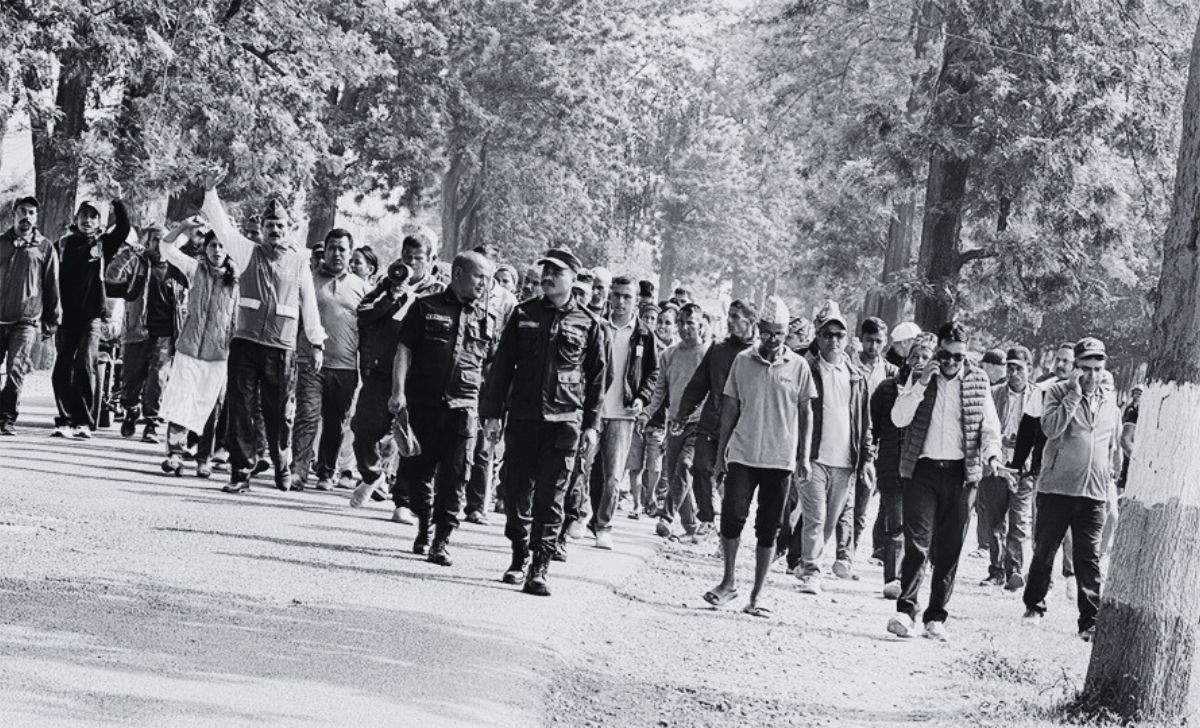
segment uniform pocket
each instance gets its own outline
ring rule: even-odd
[[[582,373],[576,369],[560,369],[556,373],[555,402],[562,406],[574,409],[581,409],[583,405],[583,390]]]
[[[559,359],[564,365],[577,366],[582,360],[585,342],[585,333],[572,328],[562,327],[557,336],[557,351]]]

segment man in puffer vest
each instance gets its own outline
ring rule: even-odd
[[[231,494],[249,491],[250,470],[256,459],[256,431],[251,403],[257,401],[261,409],[277,489],[286,490],[290,487],[290,448],[292,415],[289,411],[289,397],[295,386],[295,355],[297,335],[301,322],[312,348],[312,363],[319,371],[323,362],[323,346],[326,336],[319,317],[307,253],[287,239],[289,220],[285,208],[276,200],[270,200],[262,217],[263,240],[257,244],[241,235],[227,215],[215,189],[224,174],[216,174],[206,179],[203,212],[217,238],[223,243],[239,277],[238,317],[229,352],[228,370],[229,430],[227,438],[230,453],[231,483],[223,489]]]
[[[969,330],[958,322],[948,322],[939,329],[936,358],[919,371],[913,371],[907,385],[901,388],[890,413],[894,426],[906,429],[900,455],[900,477],[905,478],[903,511],[905,551],[901,567],[901,592],[897,602],[897,614],[889,621],[888,631],[900,637],[912,637],[918,609],[917,601],[927,560],[934,562],[929,603],[924,612],[925,637],[947,642],[946,608],[953,590],[957,567],[971,517],[977,483],[983,476],[1005,472],[1001,463],[1001,427],[985,371],[966,360]]]

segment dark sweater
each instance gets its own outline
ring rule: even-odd
[[[72,232],[60,239],[56,244],[60,260],[60,296],[63,313],[63,326],[70,328],[83,325],[92,320],[108,318],[103,277],[105,262],[112,258],[127,238],[131,230],[130,220],[122,201],[113,201],[115,223],[111,230],[88,236],[72,226]]]
[[[695,410],[703,404],[703,408],[697,428],[700,435],[716,438],[719,431],[721,399],[727,379],[735,357],[752,345],[753,341],[741,341],[731,336],[722,341],[711,345],[683,393],[678,412],[679,420],[686,422]]]
[[[904,430],[894,425],[891,416],[891,411],[898,395],[899,386],[909,378],[909,369],[903,366],[896,376],[885,379],[876,389],[870,399],[870,406],[872,433],[876,449],[876,459],[875,463],[878,487],[883,488],[897,488],[901,486],[899,466]]]

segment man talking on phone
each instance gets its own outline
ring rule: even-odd
[[[927,559],[934,563],[929,603],[924,611],[925,637],[947,642],[945,623],[958,563],[970,521],[977,484],[983,476],[1003,473],[1001,427],[985,371],[966,360],[970,332],[962,323],[948,322],[938,330],[938,351],[928,365],[912,372],[908,383],[901,387],[890,414],[895,427],[906,429],[900,452],[900,475],[904,480],[903,507],[905,552],[901,567],[901,592],[897,602],[897,614],[888,622],[888,632],[905,638],[914,635],[918,597]]]

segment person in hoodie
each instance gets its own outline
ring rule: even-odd
[[[206,189],[202,211],[216,236],[226,248],[239,279],[238,319],[229,352],[228,371],[230,390],[229,436],[231,481],[223,490],[231,494],[249,491],[250,471],[256,460],[257,435],[252,407],[256,395],[266,432],[276,487],[286,491],[290,485],[290,451],[292,420],[288,400],[295,387],[296,370],[295,357],[298,330],[302,324],[312,348],[313,367],[321,369],[325,332],[321,325],[312,277],[309,273],[307,256],[301,248],[288,240],[289,216],[279,200],[270,200],[262,217],[263,241],[257,244],[242,236],[227,215],[215,188],[224,174],[214,174],[205,179]]]
[[[175,227],[160,246],[161,258],[184,278],[190,286],[184,319],[179,334],[170,378],[163,393],[160,414],[167,424],[166,432],[168,456],[162,465],[163,471],[178,476],[182,474],[182,464],[189,432],[199,437],[195,458],[197,478],[209,478],[212,472],[210,457],[214,449],[217,424],[222,408],[227,379],[227,361],[237,313],[238,292],[237,275],[221,241],[211,231],[206,234],[202,258],[198,260],[186,254],[175,242],[183,234],[188,234],[200,223],[193,221]]]
[[[140,269],[145,277],[138,296],[126,300],[124,342],[122,352],[122,407],[126,413],[121,429],[121,435],[126,438],[133,437],[140,417],[145,422],[142,439],[146,443],[159,443],[158,428],[161,422],[159,409],[169,374],[175,343],[186,305],[187,279],[178,267],[169,266],[159,251],[164,232],[158,225],[150,225],[141,231]]]
[[[70,232],[55,243],[60,262],[59,286],[62,309],[62,323],[56,334],[56,360],[52,375],[52,383],[58,412],[52,436],[90,438],[96,426],[96,367],[103,324],[108,314],[104,276],[105,262],[115,256],[130,234],[131,225],[124,203],[118,198],[112,202],[112,228],[105,231],[99,202],[84,201],[78,207]]]
[[[18,199],[13,206],[13,226],[0,235],[0,358],[6,365],[4,386],[0,393],[0,435],[9,436],[16,434],[15,425],[19,412],[19,401],[24,379],[30,368],[32,349],[39,336],[46,338],[53,336],[58,327],[62,313],[59,297],[59,261],[54,245],[39,233],[37,226],[39,204],[35,197],[28,196]]]
[[[1080,638],[1090,642],[1094,636],[1101,584],[1100,560],[1102,536],[1110,502],[1115,501],[1115,479],[1121,464],[1121,417],[1111,375],[1106,370],[1106,347],[1102,341],[1088,336],[1074,345],[1075,367],[1067,380],[1055,383],[1047,390],[1041,420],[1046,440],[1037,486],[1033,555],[1023,596],[1027,618],[1044,617],[1054,558],[1068,530],[1072,531],[1074,572],[1076,578],[1079,614],[1078,627]]]

